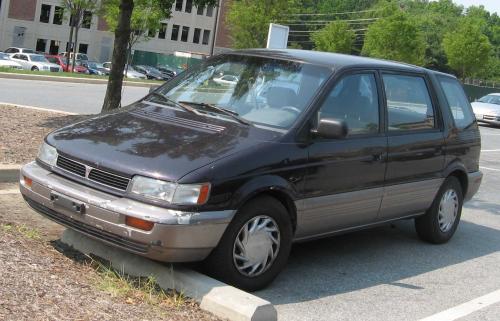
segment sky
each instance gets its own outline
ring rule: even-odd
[[[487,11],[488,10],[491,13],[495,12],[500,15],[500,0],[453,0],[453,2],[463,5],[464,7],[468,7],[472,5],[483,5]]]

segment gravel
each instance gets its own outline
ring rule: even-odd
[[[27,320],[168,320],[176,321],[185,320],[218,320],[216,317],[200,309],[196,303],[188,299],[178,305],[167,302],[152,304],[136,296],[113,295],[113,291],[103,289],[104,276],[96,271],[82,254],[68,249],[57,241],[63,228],[35,213],[25,205],[20,194],[0,195],[0,270],[2,274],[0,278],[0,320],[10,321]],[[12,186],[2,185],[3,188]]]
[[[27,108],[14,107],[0,104],[0,164],[23,164],[33,160],[44,137],[53,130],[78,121],[83,120],[92,116],[84,115],[68,115],[55,112],[50,112]]]

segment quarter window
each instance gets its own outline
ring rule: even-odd
[[[379,105],[377,89],[375,77],[373,74],[353,74],[345,77],[336,85],[323,103],[318,116],[322,118],[331,118],[343,120],[347,123],[349,135],[378,133],[379,129]]]
[[[453,119],[454,117],[455,125],[459,128],[464,128],[468,126],[474,122],[474,117],[470,105],[464,92],[462,87],[456,79],[445,77],[438,77],[438,78],[443,90],[450,109]]]
[[[436,122],[433,108],[431,100],[425,81],[423,77],[402,75],[384,74],[383,79],[387,102],[388,114],[388,127],[389,131],[423,130],[435,128]]]

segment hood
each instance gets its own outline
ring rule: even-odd
[[[473,110],[475,114],[489,115],[500,116],[500,105],[488,103],[476,102],[472,102],[474,103],[471,103]]]
[[[254,127],[223,119],[198,115],[189,112],[168,107],[161,107],[144,102],[136,104],[124,111],[91,119],[57,130],[47,136],[47,142],[56,148],[59,153],[97,168],[114,172],[129,177],[137,174],[172,181],[176,181],[192,171],[225,157],[261,143],[279,139],[283,134],[273,131]]]

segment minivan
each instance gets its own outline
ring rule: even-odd
[[[20,188],[28,204],[35,210],[56,222],[108,244],[158,261],[173,262],[201,261],[206,273],[245,290],[258,290],[269,284],[285,266],[293,242],[304,241],[371,227],[402,219],[414,219],[418,237],[435,244],[447,242],[458,228],[463,203],[477,192],[483,177],[479,169],[480,135],[474,115],[460,83],[454,76],[396,62],[312,51],[255,49],[227,53],[213,57],[179,75],[131,106],[56,130],[46,137],[35,160],[21,169]],[[228,83],[214,81],[226,73],[238,80]]]

